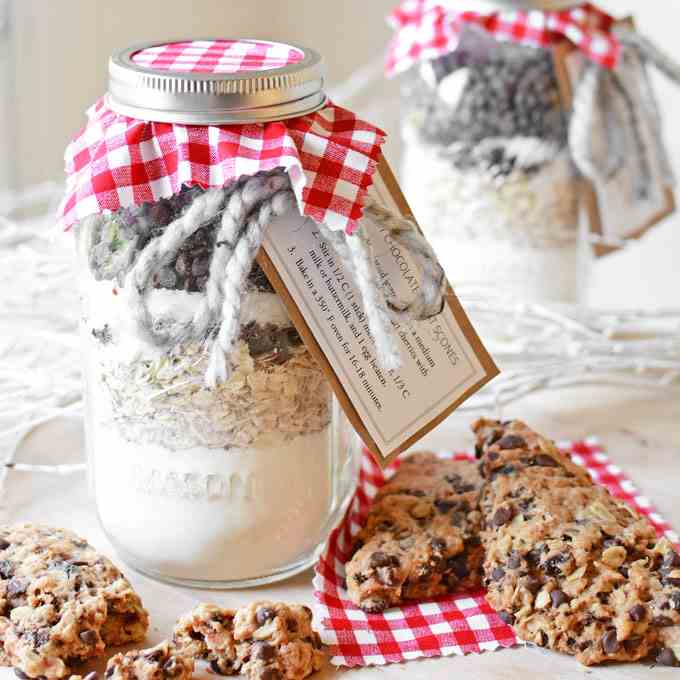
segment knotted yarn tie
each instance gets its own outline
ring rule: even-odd
[[[226,189],[209,191],[196,198],[185,214],[173,222],[143,249],[125,281],[129,305],[140,332],[156,345],[170,348],[192,341],[204,343],[210,349],[205,378],[207,386],[212,388],[229,379],[231,372],[229,359],[239,338],[245,285],[268,227],[272,221],[294,209],[296,199],[291,187],[290,178],[284,170],[276,170],[237,181]],[[365,219],[371,220],[390,235],[391,239],[402,247],[420,269],[421,278],[415,300],[406,302],[387,295],[379,279],[372,249],[362,227],[350,236],[319,224],[321,232],[345,263],[362,296],[368,325],[376,346],[379,361],[385,370],[398,369],[402,360],[392,319],[423,319],[440,313],[444,303],[445,280],[443,271],[430,247],[411,222],[392,214],[368,198],[365,207]],[[218,216],[221,212],[220,225],[217,231],[205,290],[189,324],[155,322],[147,305],[151,278],[155,270],[170,263],[176,256],[183,242],[201,227]]]

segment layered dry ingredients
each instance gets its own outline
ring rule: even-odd
[[[453,283],[502,283],[509,289],[528,297],[570,298],[575,295],[578,217],[576,186],[567,143],[567,128],[550,51],[497,42],[479,29],[467,27],[457,51],[418,67],[404,82],[404,126],[405,152],[402,173],[408,200],[434,246]]]
[[[202,189],[186,188],[170,199],[121,210],[102,219],[84,222],[79,228],[80,253],[88,265],[81,267],[84,308],[83,328],[89,348],[88,394],[91,404],[88,432],[93,458],[93,477],[101,521],[117,547],[142,569],[180,579],[207,580],[248,578],[280,568],[309,553],[321,541],[336,495],[337,467],[347,460],[331,449],[340,441],[332,424],[332,394],[322,371],[303,344],[282,302],[257,264],[250,272],[242,306],[242,328],[230,379],[212,390],[203,382],[209,355],[202,343],[193,341],[168,348],[152,343],[141,334],[125,300],[125,278],[144,247],[185,211]],[[147,302],[155,325],[189,324],[206,287],[220,214],[185,241],[174,259],[155,273]]]

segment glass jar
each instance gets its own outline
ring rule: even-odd
[[[86,441],[91,484],[101,525],[120,556],[135,569],[161,580],[207,588],[239,587],[280,580],[310,566],[347,508],[356,488],[361,450],[358,439],[335,398],[325,374],[298,334],[284,303],[258,264],[240,247],[249,242],[252,225],[283,213],[293,201],[276,204],[274,196],[292,196],[291,179],[280,167],[254,171],[248,132],[262,130],[267,142],[284,128],[279,120],[325,107],[318,54],[302,48],[257,41],[197,41],[135,47],[115,54],[110,65],[109,98],[93,107],[87,129],[69,150],[69,192],[63,205],[75,205],[94,184],[105,189],[85,200],[85,216],[75,219],[84,353]],[[171,165],[178,156],[200,165],[221,152],[210,172],[219,177],[209,190],[196,181],[182,182],[164,198],[142,201],[137,195],[173,178]],[[221,343],[226,308],[237,309],[234,344],[228,352]],[[111,196],[112,186],[125,199],[112,211],[95,202]],[[159,50],[178,66],[168,74],[157,65]],[[161,178],[153,154],[170,149]],[[125,168],[144,180],[132,193]],[[224,179],[223,170],[234,166],[247,168]],[[278,77],[261,74],[269,61]],[[225,359],[221,369],[213,370],[216,355]],[[274,120],[273,129],[257,126]],[[243,277],[229,278],[236,269]]]
[[[168,224],[182,214],[203,189],[186,187],[170,199],[118,211],[99,220],[87,220],[77,227],[80,289],[83,303],[82,332],[85,350],[87,444],[91,478],[101,525],[121,556],[135,568],[156,577],[207,587],[270,581],[308,567],[328,533],[342,515],[356,482],[358,448],[350,427],[322,371],[299,337],[283,304],[257,263],[250,272],[242,307],[241,331],[231,379],[211,389],[203,381],[209,355],[199,343],[189,342],[167,349],[141,338],[125,300],[125,277],[151,238],[161,235]],[[148,302],[151,315],[166,324],[189,323],[205,288],[219,215],[183,242],[176,258],[154,274]]]
[[[411,206],[438,255],[453,285],[475,284],[493,286],[527,301],[576,301],[582,280],[578,239],[578,186],[567,143],[567,123],[560,98],[551,50],[498,41],[481,28],[469,24],[462,29],[459,47],[452,53],[412,68],[404,77],[402,183]]]

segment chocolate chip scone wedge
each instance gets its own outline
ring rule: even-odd
[[[234,610],[222,608],[208,604],[201,604],[178,621],[173,636],[174,644],[181,654],[208,661],[213,671],[223,675],[243,674],[250,680],[302,680],[322,668],[327,658],[319,636],[312,628],[312,612],[307,606],[262,601]]]
[[[83,539],[68,531],[29,524],[0,527],[0,645],[3,663],[14,666],[20,673],[30,678],[61,678],[69,674],[72,664],[100,655],[106,647],[143,640],[148,627],[148,615],[130,584],[108,558],[99,554]]]
[[[404,459],[395,475],[380,489],[371,507],[366,526],[357,537],[356,552],[346,566],[347,587],[352,601],[368,613],[376,613],[409,600],[417,600],[441,595],[456,590],[475,588],[481,586],[481,568],[483,557],[480,537],[481,515],[478,509],[478,499],[481,480],[474,462],[443,459],[431,453],[418,453]]]
[[[194,668],[194,663],[192,658],[179,652],[171,642],[164,641],[151,648],[140,650],[133,650],[125,654],[119,653],[112,657],[108,662],[105,674],[106,680],[188,680],[192,675]]]
[[[480,503],[485,521],[484,542],[486,553],[484,568],[489,601],[524,640],[575,656],[586,666],[609,661],[632,661],[649,657],[669,666],[680,661],[680,557],[666,538],[659,539],[648,520],[600,486],[593,483],[586,471],[573,463],[550,442],[519,421],[480,420],[472,426],[477,436],[477,452],[485,484]]]

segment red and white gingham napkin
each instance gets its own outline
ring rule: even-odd
[[[197,184],[207,188],[219,188],[242,176],[281,167],[288,171],[301,213],[333,229],[353,232],[362,214],[363,198],[371,183],[385,137],[382,130],[357,118],[352,112],[330,103],[319,112],[284,121],[260,124],[196,126],[144,121],[114,113],[102,97],[88,112],[89,122],[66,149],[67,192],[58,212],[59,225],[65,230],[90,215],[157,200],[177,193],[183,184]],[[131,59],[141,65],[155,69],[220,73],[232,73],[275,68],[299,61],[302,55],[295,47],[286,50],[268,43],[228,41],[196,41],[170,44],[137,52]]]
[[[535,47],[549,47],[567,39],[598,64],[610,69],[617,65],[621,50],[619,41],[610,31],[616,20],[588,2],[566,10],[494,11],[482,12],[461,10],[462,3],[449,0],[403,0],[389,16],[387,21],[396,30],[387,55],[386,71],[389,76],[408,70],[414,64],[434,59],[454,51],[457,47],[462,29],[467,23],[481,27],[498,39]]]
[[[341,526],[332,533],[317,565],[314,581],[317,619],[322,622],[321,637],[330,648],[333,664],[341,666],[361,666],[400,662],[416,658],[476,653],[520,644],[511,628],[505,624],[485,600],[483,590],[447,596],[430,601],[391,609],[381,614],[366,614],[350,602],[346,591],[344,563],[349,556],[353,538],[365,522],[371,500],[385,480],[398,467],[398,462],[383,473],[367,451],[363,458],[358,489]],[[584,441],[559,442],[560,448],[571,455],[573,461],[587,469],[595,481],[648,517],[659,535],[665,535],[674,543],[678,543],[678,536],[655,510],[648,499],[640,495],[634,485],[617,466],[612,464],[596,440],[591,438]],[[473,457],[462,454],[443,454],[462,458]]]

